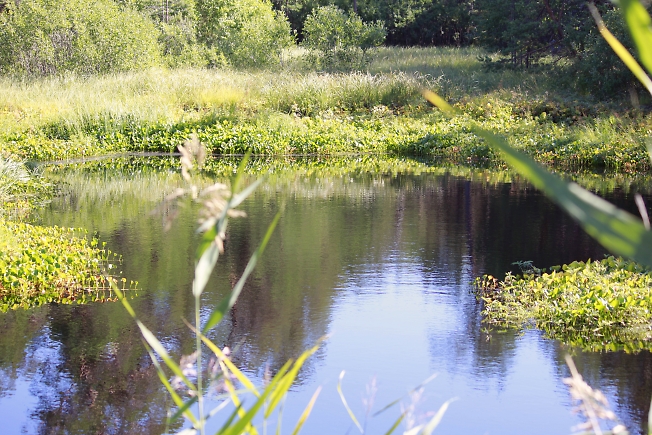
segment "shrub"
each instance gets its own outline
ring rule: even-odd
[[[329,68],[358,67],[364,64],[366,60],[366,54],[369,49],[380,45],[385,41],[386,33],[383,23],[377,22],[372,24],[364,23],[358,15],[354,14],[348,15],[340,9],[334,6],[326,6],[315,9],[306,19],[303,30],[304,38],[302,45],[310,51],[312,60],[319,66]]]
[[[279,63],[282,50],[293,44],[289,24],[281,13],[273,11],[270,3],[263,0],[202,0],[197,2],[198,23],[197,28],[198,40],[209,48],[224,55],[228,62],[237,67],[258,67],[267,66]]]
[[[574,70],[580,88],[600,98],[606,98],[625,94],[629,89],[640,88],[636,79],[618,57],[596,29],[587,37],[582,55],[575,64]],[[603,19],[606,25],[615,36],[631,51],[634,45],[618,10],[610,10],[603,15]]]
[[[0,15],[0,72],[34,76],[55,74],[68,71],[86,74],[120,71],[143,68],[158,64],[161,59],[157,39],[158,33],[154,24],[136,12],[129,9],[121,10],[113,1],[103,0],[88,2],[81,0],[24,0],[17,6],[10,5],[9,12]]]

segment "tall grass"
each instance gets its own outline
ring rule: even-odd
[[[62,123],[73,126],[81,125],[91,119],[106,119],[110,121],[129,119],[145,122],[186,119],[199,116],[206,110],[229,108],[255,112],[270,109],[291,113],[294,105],[311,114],[327,110],[353,111],[372,108],[377,105],[400,106],[423,103],[418,92],[419,88],[441,89],[445,95],[466,95],[497,90],[541,93],[551,90],[539,75],[513,71],[485,72],[476,57],[481,53],[478,49],[424,48],[381,48],[374,53],[366,72],[324,74],[302,68],[291,62],[279,71],[249,72],[230,70],[187,69],[168,70],[160,69],[86,77],[72,75],[20,81],[0,77],[0,128],[5,131],[21,131],[51,123]]]

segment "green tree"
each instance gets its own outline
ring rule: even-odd
[[[334,6],[324,6],[316,9],[308,16],[304,25],[304,38],[301,44],[311,51],[312,58],[319,66],[331,68],[360,66],[365,61],[367,51],[382,44],[387,34],[381,21],[372,24],[364,23],[360,17],[354,13],[348,14]]]
[[[481,45],[492,50],[496,50],[508,57],[512,65],[528,67],[542,57],[551,54],[557,56],[574,57],[583,50],[584,40],[593,27],[587,12],[586,3],[582,0],[477,0],[476,35],[476,41]],[[599,2],[604,10],[608,7],[606,2]]]
[[[138,13],[129,9],[121,10],[117,4],[108,0],[99,0],[91,2],[80,0],[22,0],[18,6],[9,5],[9,12],[0,15],[0,72],[24,75],[47,75],[70,71],[83,74],[102,73],[150,67],[160,63],[160,52],[157,40],[158,33],[153,23]]]
[[[292,45],[294,41],[290,31],[289,23],[282,13],[273,10],[270,2],[263,0],[197,0],[197,13],[198,17],[197,30],[198,40],[210,48],[224,55],[228,62],[237,67],[261,67],[279,63],[282,50]]]

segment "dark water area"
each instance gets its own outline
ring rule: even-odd
[[[282,217],[265,253],[232,312],[210,337],[219,345],[234,348],[233,361],[260,383],[266,370],[272,373],[325,335],[329,336],[301,373],[285,404],[283,433],[289,433],[318,385],[324,388],[302,433],[314,434],[356,433],[336,391],[340,371],[347,370],[342,384],[349,404],[360,420],[365,420],[366,433],[385,433],[403,409],[408,411],[406,423],[418,424],[434,414],[445,401],[454,398],[436,434],[566,434],[578,423],[563,378],[569,375],[563,358],[570,351],[586,381],[606,394],[615,411],[633,433],[643,433],[652,391],[652,358],[649,353],[585,353],[544,338],[539,331],[487,331],[481,321],[481,308],[471,291],[473,278],[488,273],[500,276],[515,268],[513,262],[531,260],[538,268],[604,256],[604,250],[546,198],[521,180],[509,183],[438,173],[329,175],[290,173],[273,175],[242,206],[248,217],[231,220],[224,253],[202,299],[206,316],[236,282],[279,208]],[[143,347],[138,329],[119,303],[47,307],[0,314],[0,417],[2,434],[157,434],[181,430],[180,426],[165,428],[165,416],[171,404]],[[193,318],[192,280],[198,208],[186,202],[170,231],[164,233],[161,217],[150,213],[157,203],[180,182],[172,171],[69,170],[56,176],[67,184],[62,194],[35,218],[41,224],[86,228],[123,256],[122,275],[140,282],[132,303],[140,318],[176,357],[192,352],[194,338],[182,320]],[[604,196],[634,212],[634,200],[618,188]],[[371,414],[399,397],[403,404],[372,418]],[[407,393],[433,374],[437,375],[421,392]]]

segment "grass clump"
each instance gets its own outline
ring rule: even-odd
[[[0,156],[0,219],[4,216],[23,216],[34,208],[47,202],[54,192],[53,186],[44,179],[41,174],[31,170],[22,162]]]
[[[112,253],[95,239],[88,241],[79,230],[56,227],[42,227],[23,223],[0,220],[0,313],[10,309],[27,308],[53,302],[66,304],[102,301],[113,298],[106,279],[116,279],[103,276],[107,271],[111,272],[120,259],[117,255]]]
[[[537,273],[537,269],[531,268],[522,276],[507,275],[502,282],[491,276],[483,276],[475,281],[477,295],[484,303],[483,313],[488,323],[494,325],[521,328],[534,326],[542,330],[551,338],[590,350],[624,350],[632,352],[644,349],[652,349],[652,272],[633,262],[613,257],[608,257],[600,261],[574,262],[568,265],[552,267],[550,273]]]

